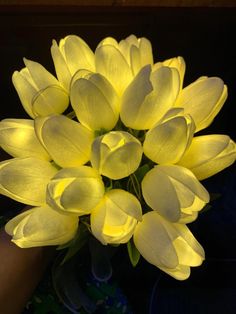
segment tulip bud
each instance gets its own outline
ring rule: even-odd
[[[140,163],[142,156],[142,148],[141,144],[135,137],[128,133],[123,131],[113,131],[106,134],[95,139],[92,145],[91,160],[92,166],[97,169],[99,173],[110,178],[115,180],[123,178],[128,176],[134,172],[138,167]]]
[[[173,164],[179,161],[190,144],[194,133],[195,127],[194,123],[191,117],[192,116],[180,114],[173,117],[168,118],[163,120],[147,132],[145,138],[143,145],[144,154],[150,159],[156,163],[161,164],[168,163]]]
[[[50,160],[50,157],[44,148],[39,141],[35,133],[34,126],[34,121],[29,119],[5,119],[0,122],[0,145],[6,152],[14,157],[36,157],[41,159]]]
[[[94,131],[103,129],[106,130],[110,130],[114,128],[118,120],[119,116],[119,111],[120,101],[114,89],[107,79],[103,76],[101,74],[89,72],[90,71],[80,70],[75,76],[72,81],[71,86],[71,94],[70,92],[71,103],[77,117],[81,124]],[[79,77],[81,72],[85,74],[80,77],[81,78],[75,79]]]
[[[230,139],[228,135],[220,135],[212,134],[214,135],[209,135],[194,137],[192,142],[189,148],[181,159],[178,164],[188,168],[192,171],[199,180],[202,180],[211,176],[221,171],[232,164],[236,158],[236,146],[234,141]]]
[[[70,213],[74,213],[78,215],[85,215],[90,213],[92,209],[96,206],[103,196],[105,191],[104,185],[101,177],[96,170],[90,167],[86,166],[81,166],[76,168],[65,168],[59,171],[52,179],[49,183],[47,189],[47,203],[53,208],[57,210]]]
[[[43,246],[56,245],[60,245],[68,242],[73,239],[76,233],[78,226],[78,217],[75,215],[67,215],[59,213],[49,207],[46,205],[41,207],[36,207],[32,209],[26,211],[18,215],[12,219],[6,224],[5,229],[8,234],[12,236],[12,241],[18,246],[22,248],[26,248]]]
[[[44,116],[49,115],[55,113],[61,113],[65,111],[69,104],[69,97],[66,91],[52,74],[50,74],[41,64],[25,59],[24,60],[26,67],[21,70],[20,72],[16,71],[13,73],[12,80],[16,90],[19,96],[23,106],[27,113],[33,118],[37,116]]]
[[[120,116],[123,123],[128,127],[139,130],[144,130],[152,128],[166,113],[171,108],[172,108],[179,92],[180,82],[178,71],[174,68],[164,67],[159,68],[153,72],[151,72],[151,66],[147,65],[141,69],[124,92],[121,103],[121,109]]]
[[[134,234],[134,243],[141,255],[150,263],[154,265],[176,279],[180,280],[184,280],[188,278],[190,274],[190,267],[198,266],[201,265],[204,259],[204,251],[202,247],[194,237],[186,225],[174,223],[171,223],[160,216],[157,212],[153,211],[154,212],[149,212],[143,215],[143,220],[137,224]]]
[[[145,176],[142,182],[142,191],[145,202],[154,210],[156,211],[166,219],[172,222],[176,222],[185,223],[190,222],[196,219],[198,213],[205,205],[209,200],[209,195],[207,191],[196,178],[191,171],[183,167],[172,165],[158,165],[149,171]]]
[[[101,243],[106,244],[111,243],[115,244],[124,243],[128,242],[132,236],[138,220],[141,220],[142,214],[141,206],[138,200],[135,196],[130,193],[120,189],[114,189],[107,192],[104,197],[96,207],[92,210],[91,217],[91,229],[93,234]]]
[[[92,51],[89,47],[84,40],[77,36],[73,35],[70,35],[60,40],[59,47],[54,39],[53,41],[51,51],[52,56],[54,64],[58,79],[63,85],[68,92],[70,88],[70,82],[72,77],[78,70],[82,69],[86,69],[91,71],[95,71],[94,59],[94,55]]]

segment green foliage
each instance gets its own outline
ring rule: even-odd
[[[138,250],[137,249],[134,244],[133,239],[131,239],[127,244],[128,253],[131,263],[133,266],[134,268],[138,263],[140,258],[140,254]]]

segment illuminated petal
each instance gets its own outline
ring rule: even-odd
[[[68,91],[69,91],[70,84],[71,78],[72,76],[66,63],[66,61],[62,53],[55,40],[53,40],[51,48],[51,53],[55,68],[55,69],[58,79],[62,84],[64,88]]]
[[[12,241],[18,246],[22,248],[37,247],[41,246],[56,245],[60,245],[66,243],[71,240],[75,236],[78,226],[78,217],[74,215],[67,215],[61,214],[55,211],[46,205],[42,207],[37,207],[24,212],[15,217],[8,222],[5,227],[6,232],[12,236]]]
[[[54,161],[61,167],[72,167],[79,166],[85,163],[89,160],[93,136],[92,132],[77,122],[73,121],[66,117],[61,115],[54,115],[49,117],[41,118],[37,118],[35,121],[35,127],[36,133],[40,141],[45,147]]]
[[[200,130],[207,127],[213,120],[222,107],[227,97],[227,88],[223,81],[219,78],[215,77],[208,78],[204,77],[194,82],[185,88],[181,91],[177,100],[175,106],[184,108],[186,114],[190,114],[193,118],[196,125],[196,131]]]
[[[190,169],[196,176],[200,180],[207,178],[215,174],[229,166],[235,161],[236,157],[236,148],[235,144],[228,136],[224,135],[206,135],[204,136],[200,136],[193,138],[191,145],[182,158],[179,162],[179,164]]]
[[[131,69],[125,59],[121,53],[118,49],[111,45],[102,45],[96,49],[95,56],[96,71],[104,76],[108,79],[115,89],[120,96],[133,78]]]
[[[81,215],[89,214],[102,198],[105,191],[103,182],[101,177],[96,170],[90,167],[86,166],[82,166],[75,168],[66,168],[59,171],[53,178],[48,185],[47,192],[47,203],[52,207],[56,209],[62,210],[65,212],[71,212],[76,214]]]
[[[34,124],[33,120],[25,119],[5,119],[0,122],[0,146],[9,154],[15,157],[36,157],[41,159],[50,160],[50,157],[45,150],[41,144],[36,136],[34,129]]]
[[[185,62],[183,58],[184,57],[179,56],[177,57],[168,59],[162,62],[160,62],[156,63],[153,67],[153,71],[158,68],[162,66],[172,67],[177,69],[179,73],[180,79],[180,89],[182,89],[184,77],[186,66]]]
[[[136,227],[134,235],[134,241],[135,245],[143,257],[150,263],[156,266],[178,280],[184,280],[188,278],[190,274],[190,266],[197,266],[201,264],[204,259],[204,250],[194,237],[187,227],[184,225],[170,223],[160,216],[155,212],[149,212],[143,216],[143,220]]]
[[[168,220],[174,222],[183,222],[187,214],[189,221],[193,221],[196,217],[195,212],[201,210],[208,201],[209,203],[209,194],[196,178],[191,171],[183,167],[171,165],[167,166],[159,165],[148,172],[145,176],[142,182],[142,190],[143,196],[147,204],[153,209],[157,211]]]
[[[150,75],[151,66],[146,66],[140,71],[128,87],[124,93],[121,105],[121,119],[124,124],[130,128],[143,130],[152,128],[174,104],[174,103],[179,91],[179,75],[176,69],[165,67],[160,68]]]
[[[142,155],[142,148],[141,144],[135,137],[130,134],[126,132],[120,131],[113,131],[95,139],[92,146],[91,159],[92,166],[101,174],[115,180],[123,178],[128,176],[135,171],[138,167],[141,161]]]
[[[99,130],[101,129],[110,130],[114,128],[118,120],[119,116],[119,100],[117,95],[111,84],[100,74],[91,74],[86,77],[79,79],[72,84],[71,93],[71,103],[79,121],[85,126],[93,130]]]
[[[131,238],[138,220],[141,220],[142,214],[141,206],[137,198],[133,195],[123,190],[118,189],[114,189],[107,192],[104,197],[102,201],[92,210],[91,217],[91,229],[93,234],[100,242],[104,244],[111,243],[126,243]]]
[[[74,75],[74,73],[80,69],[86,69],[94,72],[95,70],[94,59],[94,54],[85,41],[79,37],[74,35],[68,35],[70,36],[66,36],[64,40],[59,46],[62,50],[64,52],[64,56],[69,69],[71,74]]]
[[[174,163],[178,162],[191,142],[192,137],[194,133],[194,123],[190,116],[177,116],[161,123],[157,125],[146,133],[144,144],[143,143],[144,154],[153,161],[160,164],[167,163]]]
[[[57,170],[53,165],[46,161],[34,158],[19,158],[7,160],[1,163],[0,164],[0,190],[1,194],[5,195],[17,201],[30,205],[37,206],[44,205],[46,202],[46,187],[51,178],[56,174]]]

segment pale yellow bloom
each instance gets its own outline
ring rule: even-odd
[[[79,166],[84,164],[90,159],[91,147],[92,142],[94,137],[93,133],[85,127],[79,123],[70,119],[65,116],[61,115],[50,115],[52,116],[36,118],[35,121],[35,131],[38,138],[49,154],[56,163],[57,164],[62,167],[72,167]]]
[[[196,132],[209,126],[222,107],[227,97],[227,87],[221,79],[217,77],[202,77],[197,80],[183,89],[181,91],[176,101],[175,106],[183,108],[186,114],[190,114],[194,120],[196,127]]]
[[[161,164],[167,163],[170,164],[174,164],[179,161],[191,143],[195,128],[195,125],[190,115],[186,115],[179,113],[169,117],[164,118],[162,121],[152,128],[146,133],[145,139],[143,145],[144,154],[150,159],[156,163]]]
[[[142,147],[140,142],[133,136],[127,132],[121,131],[113,131],[106,134],[95,139],[92,145],[91,162],[93,167],[101,174],[115,180],[123,178],[128,176],[134,172],[138,167],[140,163],[142,156]]]
[[[221,171],[232,164],[233,164],[236,158],[236,146],[234,141],[230,139],[227,135],[214,135],[209,135],[194,137],[191,145],[182,158],[178,163],[178,164],[188,168],[192,171],[199,180],[202,180],[211,176]]]
[[[143,215],[142,221],[138,223],[134,233],[134,241],[135,245],[143,257],[150,263],[154,265],[176,279],[180,280],[184,280],[188,278],[190,274],[190,267],[193,267],[201,265],[204,259],[204,251],[202,247],[194,237],[188,228],[182,224],[172,223],[160,216],[157,212],[153,211]]]
[[[132,236],[137,223],[139,221],[142,219],[142,213],[141,206],[137,198],[133,195],[123,190],[118,189],[114,189],[107,192],[104,197],[98,205],[92,210],[91,217],[91,229],[93,234],[101,243],[106,244],[111,243],[115,244],[124,243],[128,242]]]
[[[30,117],[34,118],[37,116],[44,116],[55,113],[61,113],[65,111],[69,104],[69,97],[67,92],[53,75],[51,74],[41,65],[39,63],[24,59],[26,67],[21,70],[20,72],[16,71],[13,73],[12,80],[19,97],[24,108]]]
[[[36,207],[32,209],[26,211],[18,215],[12,219],[6,224],[5,228],[7,233],[12,236],[12,241],[18,246],[22,248],[36,247],[40,246],[59,245],[66,243],[75,237],[78,226],[78,217],[75,215],[65,215],[57,212],[46,205],[41,207]]]
[[[179,92],[180,84],[179,75],[177,69],[166,67],[161,67],[151,73],[151,66],[148,65],[142,68],[125,91],[122,99],[120,116],[123,123],[128,127],[139,130],[144,130],[152,128],[174,105]]]
[[[57,168],[53,166],[50,162],[32,157],[26,158],[15,158],[1,162],[0,165],[0,193],[9,197],[17,201],[30,205],[37,206],[41,206],[46,204],[46,189],[47,185],[50,180],[57,172]]]
[[[72,106],[80,123],[92,130],[110,130],[114,128],[119,118],[120,100],[112,86],[106,78],[100,74],[82,70],[77,72],[77,73],[73,79],[71,86],[70,97]]]
[[[34,121],[29,119],[5,119],[0,122],[0,145],[6,152],[14,157],[34,157],[47,160],[50,160],[50,157],[44,148],[40,143],[35,133],[34,126]]]
[[[76,168],[65,168],[61,170],[52,178],[47,187],[47,203],[53,208],[57,210],[61,211],[65,213],[74,213],[78,215],[83,215],[90,214],[91,210],[95,207],[102,198],[105,192],[105,188],[101,177],[96,170],[90,167],[86,166],[81,166]]]
[[[95,71],[95,67],[94,54],[92,51],[83,39],[75,35],[69,35],[62,39],[61,39],[58,46],[55,40],[53,40],[51,51],[52,56],[54,64],[58,79],[63,85],[68,92],[70,89],[70,84],[72,76],[80,69],[84,69],[89,70],[93,72]]]
[[[144,176],[142,183],[142,191],[145,202],[154,210],[156,211],[166,219],[172,222],[188,223],[196,219],[198,213],[205,205],[209,200],[209,195],[206,190],[196,178],[191,171],[183,167],[174,165],[157,165]]]

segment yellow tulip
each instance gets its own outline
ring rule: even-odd
[[[0,193],[9,197],[19,202],[30,205],[36,206],[40,206],[46,204],[46,189],[47,185],[50,180],[57,172],[57,168],[53,166],[50,162],[32,157],[26,158],[15,158],[1,162],[0,165]]]
[[[50,157],[44,148],[39,141],[35,133],[33,120],[27,119],[5,119],[0,122],[0,145],[6,152],[14,157],[34,157],[47,160],[50,160]]]
[[[174,164],[179,161],[189,146],[191,142],[194,133],[195,127],[194,123],[191,116],[179,113],[172,117],[165,118],[159,123],[158,123],[146,133],[145,139],[143,145],[144,154],[150,159],[156,163],[161,164]]]
[[[141,206],[138,200],[135,196],[130,193],[123,190],[118,189],[114,189],[107,192],[104,197],[96,207],[92,210],[91,215],[91,229],[94,236],[103,244],[113,243],[114,244],[125,243],[129,241],[132,236],[138,221],[142,220],[142,213]]]
[[[194,237],[186,225],[175,223],[171,223],[158,214],[157,212],[153,211],[154,212],[149,212],[143,215],[142,221],[138,223],[134,233],[134,243],[141,255],[150,263],[154,265],[176,279],[180,280],[184,280],[188,278],[190,274],[190,267],[193,267],[201,265],[204,259],[204,251],[202,247]]]
[[[174,106],[184,108],[185,113],[191,115],[196,125],[196,132],[209,126],[222,107],[227,97],[227,87],[221,79],[217,77],[202,77],[197,80],[183,89],[181,91]]]
[[[93,167],[98,170],[99,173],[112,179],[120,179],[128,176],[138,169],[142,156],[142,148],[141,144],[135,137],[128,133],[123,131],[113,131],[101,136],[96,138],[92,144],[91,161]]]
[[[72,80],[70,95],[71,103],[74,110],[78,119],[83,125],[92,130],[110,130],[114,128],[119,118],[120,100],[117,95],[114,89],[107,79],[103,76],[101,74],[89,72],[90,71],[80,70]]]
[[[59,213],[46,205],[41,207],[36,207],[32,209],[26,211],[18,215],[12,219],[6,224],[5,229],[8,234],[12,236],[12,241],[18,246],[22,248],[26,248],[43,246],[60,245],[66,243],[75,237],[78,226],[78,217],[75,215],[67,215]]]
[[[59,80],[63,85],[65,89],[69,92],[70,88],[70,84],[72,76],[80,69],[86,69],[95,72],[94,55],[92,51],[83,39],[75,35],[69,35],[62,39],[61,39],[58,46],[56,41],[54,39],[52,44],[51,51],[52,56],[57,76]]]
[[[207,191],[196,178],[191,171],[183,167],[174,165],[157,165],[147,173],[141,183],[143,196],[145,201],[152,209],[156,211],[166,219],[172,222],[188,223],[196,219],[198,213],[205,205],[209,200],[209,195]]]
[[[123,123],[128,127],[139,130],[144,130],[152,128],[174,105],[179,92],[180,84],[178,71],[176,69],[167,67],[161,67],[151,73],[151,66],[147,65],[141,69],[139,73],[135,77],[125,91],[121,103],[121,109],[120,116]]]
[[[233,164],[236,158],[236,145],[234,141],[230,139],[227,135],[220,135],[212,134],[214,135],[209,135],[194,137],[192,142],[189,148],[181,159],[178,164],[188,168],[192,171],[199,180],[205,179],[221,171],[232,164]]]
[[[102,198],[105,192],[105,188],[101,177],[96,170],[90,167],[86,166],[81,166],[76,168],[65,168],[61,170],[52,178],[47,187],[47,203],[53,208],[57,210],[62,211],[65,213],[74,213],[78,215],[83,215],[90,214],[91,210],[95,207]]]
[[[37,116],[46,116],[50,114],[57,113],[61,113],[65,111],[69,104],[69,97],[67,92],[53,75],[51,74],[41,65],[39,63],[24,59],[26,67],[21,70],[20,72],[16,71],[13,73],[12,80],[19,97],[24,108],[30,117],[34,118]]]
[[[85,127],[79,123],[70,119],[65,116],[61,115],[52,115],[47,117],[39,117],[35,119],[35,131],[38,138],[49,154],[55,162],[57,164],[62,167],[74,167],[79,166],[85,164],[89,160],[91,151],[91,146],[94,136],[93,132],[92,132]]]

